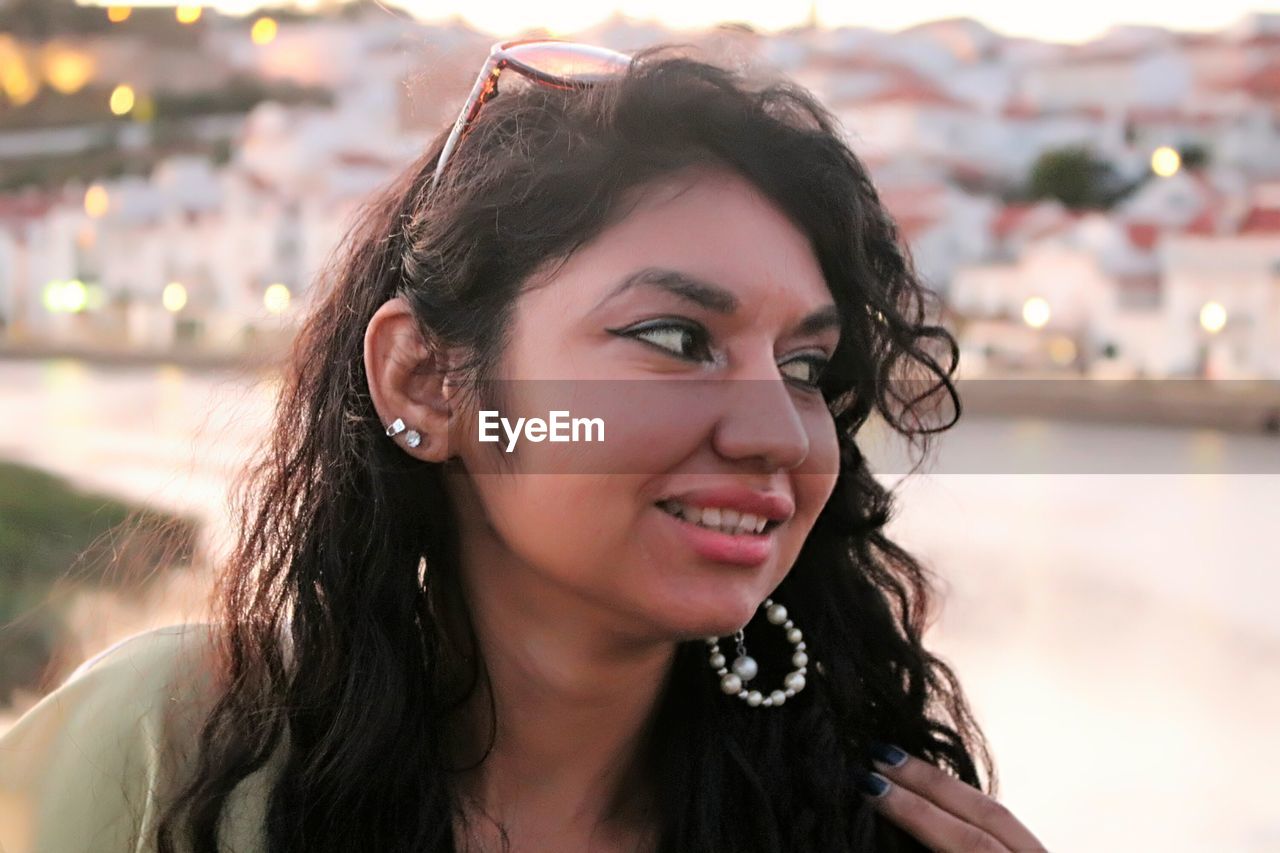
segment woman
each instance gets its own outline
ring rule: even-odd
[[[923,567],[884,535],[892,498],[872,475],[854,437],[874,411],[905,435],[924,440],[938,395],[954,400],[955,341],[926,318],[926,298],[864,168],[811,94],[783,80],[762,86],[664,48],[653,48],[582,86],[538,71],[537,61],[488,64],[458,124],[365,210],[299,335],[266,452],[249,472],[241,540],[220,583],[218,630],[176,629],[125,642],[54,693],[75,704],[125,694],[172,699],[129,732],[118,766],[150,781],[120,798],[145,801],[133,827],[145,849],[215,851],[218,834],[247,850],[815,851],[1044,849],[1031,833],[979,786],[975,755],[995,788],[990,756],[950,669],[921,646],[930,593]],[[48,697],[8,737],[12,747],[30,746],[52,706]],[[494,99],[495,69],[512,65],[543,85],[510,86]],[[555,413],[571,413],[583,433],[554,442]],[[111,727],[85,720],[78,736]]]

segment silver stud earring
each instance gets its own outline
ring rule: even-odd
[[[795,668],[783,680],[783,689],[776,689],[766,695],[761,691],[747,688],[746,684],[758,674],[758,663],[746,653],[743,630],[738,630],[735,634],[737,656],[732,664],[732,671],[725,666],[726,659],[718,644],[719,637],[705,638],[709,648],[709,664],[719,674],[721,690],[728,695],[735,695],[752,707],[763,706],[767,707],[780,706],[789,698],[802,690],[806,683],[807,665],[809,661],[802,633],[788,616],[784,606],[767,597],[762,605],[769,623],[781,626],[786,632],[787,640],[793,645],[792,664]]]
[[[403,432],[405,435],[405,443],[411,448],[417,448],[421,442],[421,434],[415,430],[406,430],[405,424],[401,418],[397,418],[386,428],[386,436],[393,437]]]

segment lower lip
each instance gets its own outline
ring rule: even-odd
[[[772,533],[752,534],[728,534],[697,525],[672,515],[655,506],[655,511],[662,515],[672,527],[697,554],[709,560],[743,566],[757,566],[765,562],[772,552],[774,541]]]

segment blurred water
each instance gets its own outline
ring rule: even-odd
[[[932,649],[954,666],[994,749],[1001,781],[1000,797],[1053,851],[1280,851],[1280,813],[1271,772],[1280,762],[1280,554],[1277,538],[1280,474],[933,474],[923,473],[899,482],[900,508],[891,530],[936,573],[945,600],[928,638]],[[82,484],[201,514],[225,543],[227,482],[268,424],[276,384],[235,373],[193,373],[174,367],[114,369],[67,361],[0,363],[0,457],[21,460],[68,475]],[[1205,447],[1227,449],[1228,470],[1277,471],[1278,442],[1191,431],[970,418],[964,431],[942,439],[936,470],[1022,435],[1054,447],[1122,447],[1130,472],[1168,470],[1168,454],[1196,454],[1182,470],[1205,470]]]

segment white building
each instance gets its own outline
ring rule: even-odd
[[[974,325],[990,337],[993,322],[1004,322],[1009,340],[1025,338],[1024,324],[1037,327],[1045,337],[1070,337],[1085,366],[1149,376],[1280,377],[1280,183],[1255,189],[1250,208],[1239,218],[1225,208],[1194,205],[1167,211],[1162,223],[1154,198],[1186,192],[1198,202],[1201,183],[1157,183],[1146,198],[1136,198],[1132,209],[1158,221],[1125,220],[1124,215],[1091,214],[1024,244],[1013,262],[972,264],[956,272],[948,301],[959,315],[986,323]]]
[[[902,237],[908,243],[917,273],[931,289],[944,294],[948,292],[956,270],[990,255],[993,251],[990,222],[997,212],[998,202],[988,197],[971,195],[944,183],[929,180],[928,182],[879,183],[880,197],[898,225]]]
[[[1228,236],[1178,235],[1165,240],[1162,252],[1165,271],[1163,312],[1168,343],[1168,368],[1171,372],[1204,373],[1226,378],[1280,377],[1280,210],[1256,211],[1237,234]]]
[[[1178,47],[1154,49],[1147,43],[1108,45],[1102,43],[1081,46],[1056,59],[1027,68],[1020,79],[1019,96],[1044,110],[1054,110],[1098,107],[1115,114],[1133,107],[1171,107],[1181,104],[1191,92],[1194,78],[1191,61]]]

